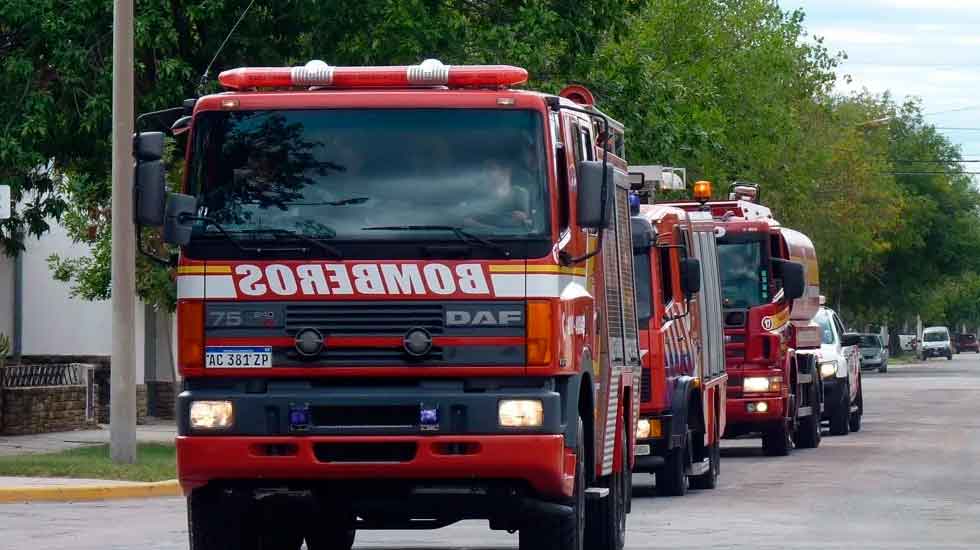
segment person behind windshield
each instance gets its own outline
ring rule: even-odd
[[[481,212],[470,214],[464,221],[466,225],[488,229],[519,228],[530,229],[531,220],[528,190],[514,184],[514,171],[512,166],[499,160],[491,159],[483,163],[483,175],[486,181],[483,190],[486,195],[479,203]]]

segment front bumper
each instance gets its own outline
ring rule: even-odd
[[[565,447],[562,435],[489,436],[400,436],[327,437],[311,436],[265,437],[257,436],[178,436],[176,442],[179,480],[185,491],[219,480],[307,481],[352,480],[418,480],[422,481],[479,479],[484,480],[518,480],[526,482],[538,496],[557,498],[571,496],[574,481],[575,455]],[[324,446],[355,446],[361,444],[414,446],[414,456],[399,462],[332,462],[325,460],[320,449]]]
[[[681,445],[681,437],[671,435],[673,431],[673,415],[657,415],[653,416],[641,414],[641,418],[646,418],[659,420],[661,428],[661,437],[638,439],[636,441],[634,464],[633,471],[638,472],[654,472],[662,466],[671,449]]]
[[[570,496],[574,479],[575,454],[565,443],[564,379],[519,379],[383,381],[379,384],[260,380],[189,380],[177,400],[177,437],[178,476],[186,491],[217,480],[348,480],[355,479],[448,480],[473,479],[525,482],[541,497],[555,499]],[[234,403],[233,426],[221,431],[192,430],[188,414],[193,400],[225,400]],[[543,425],[529,428],[500,427],[498,416],[499,402],[506,399],[540,399],[543,411]],[[421,421],[422,410],[437,410],[437,420]],[[295,412],[302,411],[306,422],[296,424]]]
[[[867,358],[861,357],[861,368],[868,368],[877,367],[881,365],[883,361],[881,357],[871,357]]]
[[[727,426],[736,431],[740,428],[746,428],[739,431],[744,431],[753,426],[763,426],[784,420],[786,416],[786,398],[778,396],[774,397],[756,397],[728,398],[726,410],[727,420]],[[765,403],[766,412],[757,412],[759,403]],[[750,404],[757,410],[749,412]]]
[[[945,357],[952,354],[952,351],[948,348],[924,348],[919,351],[921,356],[926,357]]]

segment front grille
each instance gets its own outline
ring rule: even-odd
[[[294,336],[300,329],[312,327],[324,334],[335,335],[404,335],[410,328],[421,327],[435,335],[444,333],[444,321],[443,304],[411,303],[382,303],[378,302],[360,303],[355,302],[345,303],[289,304],[286,308],[286,332]]]
[[[311,409],[313,425],[327,427],[409,427],[417,425],[419,421],[419,406],[391,406],[315,406]]]
[[[645,403],[650,401],[652,396],[652,378],[651,369],[647,368],[642,368],[641,387],[641,402]]]
[[[420,364],[436,364],[444,362],[444,349],[435,345],[426,356],[419,358],[410,356],[401,348],[363,347],[342,347],[328,348],[315,358],[307,358],[302,356],[294,350],[290,349],[275,354],[274,362],[291,366],[323,365],[332,366],[374,366]]]

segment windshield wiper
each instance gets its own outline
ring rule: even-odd
[[[508,257],[512,254],[506,247],[456,226],[442,225],[404,225],[400,226],[374,226],[361,228],[362,230],[395,231],[446,231],[454,233],[459,240],[471,244],[478,244],[497,251]]]
[[[309,248],[272,247],[272,248],[249,246],[243,245],[240,240],[213,219],[206,217],[185,215],[180,217],[182,222],[191,221],[202,221],[208,226],[214,226],[220,234],[240,252],[244,254],[248,253],[261,254],[268,252],[297,252],[305,254],[309,252]],[[253,230],[235,231],[242,234],[266,233],[276,235],[288,236],[315,246],[334,256],[338,259],[342,259],[343,254],[340,250],[316,238],[283,229],[257,229]]]
[[[265,234],[276,235],[293,239],[306,243],[318,248],[339,260],[343,259],[343,253],[337,248],[325,242],[323,237],[316,237],[285,229],[272,228],[268,229],[253,229],[240,231],[240,233],[249,234]]]

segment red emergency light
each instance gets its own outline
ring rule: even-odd
[[[402,66],[352,67],[335,67],[318,60],[311,61],[304,66],[239,68],[220,72],[219,83],[227,89],[238,90],[254,88],[307,87],[312,86],[343,88],[369,88],[435,86],[466,87],[505,87],[521,84],[527,81],[528,73],[524,68],[502,65],[469,65],[450,66],[430,58],[417,65]]]

